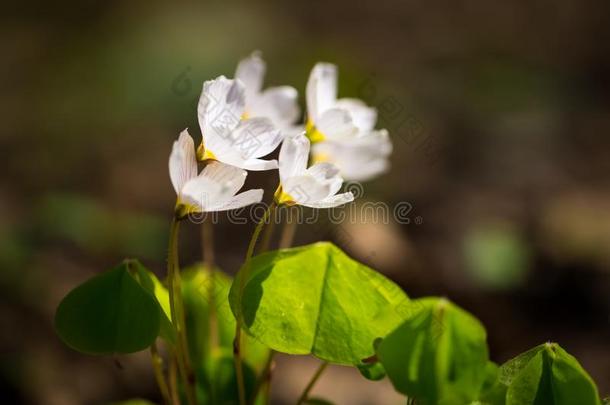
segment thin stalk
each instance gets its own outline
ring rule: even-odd
[[[260,251],[257,252],[262,253],[268,250],[270,245],[271,240],[275,226],[275,219],[271,218],[269,223],[265,229],[262,238],[259,250]]]
[[[294,218],[288,212],[288,219],[285,224],[283,228],[279,244],[279,248],[282,249],[287,248],[292,246],[298,223],[299,219],[299,210],[292,207],[288,207],[288,209],[296,213],[296,217]]]
[[[169,387],[171,400],[171,405],[180,405],[178,390],[177,385],[177,367],[176,354],[174,350],[172,350],[168,372]]]
[[[329,364],[328,362],[323,362],[312,377],[312,378],[301,395],[297,402],[297,405],[301,405],[308,398],[309,394],[320,377]]]
[[[209,354],[213,353],[218,345],[218,326],[216,304],[215,300],[216,292],[216,275],[214,259],[214,241],[213,224],[211,218],[205,218],[202,224],[201,229],[203,261],[204,267],[208,272],[210,278],[208,291],[209,293],[208,299],[209,307]]]
[[[240,308],[246,281],[249,276],[250,271],[250,267],[249,263],[260,234],[265,224],[275,208],[275,202],[272,202],[267,209],[261,219],[256,226],[248,246],[247,252],[241,272],[238,276],[239,280],[239,286],[237,298],[238,308]],[[240,405],[246,405],[246,397],[242,364],[241,328],[243,321],[240,310],[238,312],[235,334],[234,345],[234,359],[239,395]]]
[[[158,351],[157,347],[156,342],[154,342],[150,347],[151,358],[154,372],[157,383],[165,404],[169,405],[171,402],[168,385],[163,372],[163,360]]]
[[[184,382],[186,395],[189,405],[196,405],[196,395],[194,387],[195,382],[193,373],[189,371],[188,358],[188,346],[186,340],[185,324],[181,290],[178,257],[178,250],[177,246],[178,238],[179,224],[178,220],[174,217],[171,224],[168,257],[168,285],[170,304],[170,310],[177,338],[176,345],[176,358],[180,374]]]
[[[276,352],[274,350],[270,350],[267,360],[263,369],[250,399],[249,404],[254,404],[259,393],[262,387],[268,387],[270,383],[273,367],[273,359]],[[265,397],[268,400],[268,391]]]

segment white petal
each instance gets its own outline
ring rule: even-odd
[[[205,176],[203,172],[200,175],[188,181],[184,186],[179,197],[179,202],[189,206],[196,207],[200,211],[207,211],[208,207],[215,205],[220,201],[226,200],[231,195],[223,195],[222,189],[221,185]]]
[[[318,202],[326,198],[331,195],[331,184],[328,182],[322,182],[307,173],[303,175],[287,178],[282,184],[283,191],[291,196],[294,201],[301,205]]]
[[[336,100],[337,92],[337,69],[335,65],[327,63],[319,63],[315,65],[310,74],[306,90],[307,112],[309,119],[316,123],[322,113],[333,106]]]
[[[224,203],[213,208],[214,211],[223,211],[240,208],[249,205],[257,203],[262,201],[263,193],[263,189],[252,189],[239,194],[238,194],[230,199]]]
[[[351,114],[352,120],[359,130],[366,132],[373,130],[377,120],[377,111],[375,108],[369,107],[361,100],[349,98],[344,98],[339,100],[335,103],[335,107],[347,110]]]
[[[331,163],[324,162],[313,165],[305,173],[309,174],[321,183],[330,184],[329,195],[333,195],[340,189],[343,182],[342,178],[339,174],[339,168],[335,165]]]
[[[321,162],[323,163],[318,163],[310,167],[306,172],[311,175],[319,181],[323,182],[335,179],[335,178],[339,177],[339,169],[335,165],[325,162]]]
[[[177,194],[179,194],[185,183],[192,178],[197,177],[197,164],[195,152],[194,141],[186,129],[180,133],[180,135],[177,141],[173,143],[172,151],[169,160],[169,171],[172,184]]]
[[[347,166],[345,170],[342,172],[345,178],[352,181],[358,181],[362,182],[371,180],[376,177],[388,171],[390,165],[388,159],[384,158],[380,158],[373,160],[371,160],[359,166]]]
[[[247,172],[240,168],[227,164],[219,162],[211,162],[206,165],[202,172],[202,175],[214,182],[220,185],[224,195],[233,195],[243,187],[247,176]]]
[[[229,145],[227,145],[227,139],[233,129],[235,129],[239,123],[244,110],[245,102],[245,92],[243,84],[240,81],[230,80],[221,75],[218,79],[204,82],[202,92],[198,106],[198,117],[204,141],[205,147],[210,149],[214,154],[222,153]]]
[[[246,99],[246,105],[250,105],[254,100],[255,96],[261,91],[265,75],[266,65],[261,56],[260,52],[255,51],[248,57],[240,61],[235,74],[235,78],[240,80],[245,85]]]
[[[296,89],[289,86],[280,86],[267,89],[255,98],[252,103],[248,103],[247,109],[250,116],[255,117],[268,117],[278,128],[282,129],[291,125],[297,120],[300,114],[300,109],[298,103],[298,93]]]
[[[282,140],[281,132],[274,127],[271,121],[267,118],[250,118],[252,119],[242,120],[236,130],[232,132],[230,137],[233,144],[233,149],[238,151],[245,161],[252,158],[258,158],[266,155],[275,150]]]
[[[278,168],[278,161],[274,159],[273,160],[253,159],[249,159],[242,162],[241,165],[244,169],[252,171],[260,171],[273,170]]]
[[[350,191],[345,193],[339,194],[328,197],[325,199],[318,202],[303,204],[302,205],[313,208],[332,208],[354,201],[354,196]]]
[[[353,123],[350,113],[346,110],[333,108],[323,113],[316,124],[317,129],[328,139],[334,139],[351,138],[356,136],[358,132],[358,128]]]
[[[386,130],[372,132],[366,136],[357,138],[347,141],[330,141],[318,143],[313,146],[312,153],[314,160],[318,159],[331,162],[335,164],[339,167],[341,174],[346,180],[363,181],[367,181],[384,172],[388,169],[389,165],[388,155],[393,149]]]
[[[285,179],[302,174],[306,169],[309,157],[310,143],[306,136],[302,132],[298,135],[285,138],[280,149],[279,160],[279,169],[280,179],[283,184]]]

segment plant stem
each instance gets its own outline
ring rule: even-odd
[[[205,218],[202,224],[201,229],[203,261],[204,267],[208,272],[210,279],[208,290],[209,294],[208,298],[209,310],[209,349],[209,354],[213,353],[218,345],[218,326],[216,304],[215,300],[216,298],[216,274],[214,260],[214,241],[213,224],[210,216],[209,218]]]
[[[168,372],[169,387],[171,400],[171,405],[180,405],[178,392],[177,385],[177,369],[176,354],[174,350],[172,350],[171,354],[169,367]]]
[[[292,218],[292,216],[288,214],[288,218],[283,228],[282,233],[279,244],[279,248],[282,249],[287,248],[292,246],[293,241],[298,223],[299,219],[299,209],[293,209],[293,207],[289,207],[288,209],[296,213],[296,218]]]
[[[235,368],[238,386],[240,405],[246,405],[246,397],[242,364],[241,328],[243,323],[241,312],[242,299],[246,281],[249,276],[250,268],[250,260],[252,256],[258,239],[262,229],[275,208],[275,202],[272,202],[267,209],[261,219],[256,226],[248,246],[246,255],[242,269],[238,275],[239,281],[239,286],[237,300],[238,315],[236,321],[236,326],[234,344],[234,356]]]
[[[326,362],[323,362],[316,371],[312,378],[301,395],[297,402],[297,405],[299,405],[303,403],[308,397],[310,392],[324,371],[328,365],[330,363]]]
[[[276,219],[272,218],[271,219],[265,230],[263,234],[259,251],[258,250],[259,254],[269,250],[269,247],[271,239],[275,226],[275,220]]]
[[[154,372],[157,383],[165,404],[169,405],[171,402],[168,385],[163,372],[163,360],[158,351],[157,347],[156,342],[152,342],[154,343],[150,346],[150,350],[153,367]]]
[[[258,395],[260,391],[263,386],[268,386],[270,383],[273,367],[273,359],[276,352],[274,350],[270,350],[267,360],[259,378],[256,385],[251,397],[250,398],[249,404],[254,404]]]
[[[202,224],[202,244],[203,260],[204,264],[208,269],[212,270],[214,266],[214,239],[213,224],[211,221],[212,217],[210,214],[210,217],[205,219]]]
[[[174,217],[171,222],[168,255],[168,281],[170,305],[172,320],[176,333],[176,358],[179,371],[184,382],[187,400],[190,405],[196,405],[196,395],[194,387],[195,382],[193,373],[189,371],[190,367],[188,360],[188,347],[186,339],[186,335],[184,314],[181,290],[178,257],[178,238],[179,224],[178,220]]]

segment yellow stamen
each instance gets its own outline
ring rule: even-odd
[[[312,144],[324,141],[326,138],[324,134],[317,129],[311,120],[312,119],[308,119],[306,123],[306,135],[309,139]]]
[[[241,116],[241,120],[245,120],[250,118],[250,114],[246,111],[244,111]]]
[[[197,159],[202,162],[206,160],[217,160],[216,156],[214,154],[209,148],[205,148],[203,141],[197,149]]]
[[[277,204],[279,205],[283,204],[288,205],[294,205],[297,203],[296,202],[293,197],[289,194],[283,191],[283,187],[279,186],[274,195],[274,198]]]
[[[327,162],[329,162],[332,160],[331,159],[330,155],[323,153],[317,153],[319,154],[314,154],[312,157],[312,164]]]

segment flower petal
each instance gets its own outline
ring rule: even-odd
[[[214,211],[223,211],[235,209],[260,202],[262,199],[264,193],[262,189],[252,189],[236,195],[224,203],[213,208]]]
[[[307,109],[308,119],[313,121],[316,124],[322,113],[333,106],[336,100],[337,92],[337,69],[335,65],[327,63],[317,63],[311,71],[307,85],[306,92]]]
[[[242,167],[247,170],[254,171],[260,171],[273,170],[278,168],[278,161],[274,159],[273,160],[253,159],[249,159],[242,162]]]
[[[360,131],[368,132],[374,129],[377,119],[377,111],[375,108],[369,107],[361,100],[352,98],[344,98],[339,100],[335,103],[335,107],[347,110],[350,114],[353,122]]]
[[[169,160],[169,171],[172,184],[177,194],[179,194],[187,181],[197,176],[197,164],[195,152],[194,141],[186,129],[179,134],[179,138],[173,144],[172,151]]]
[[[392,145],[387,132],[383,130],[371,132],[363,136],[348,140],[327,141],[315,144],[312,150],[313,161],[327,161],[335,164],[339,167],[341,174],[346,180],[361,181],[367,181],[381,174],[387,170],[389,166],[388,156],[392,150]]]
[[[244,110],[245,102],[245,91],[244,86],[240,81],[230,80],[221,75],[218,79],[204,82],[202,92],[198,106],[198,118],[201,129],[205,147],[210,149],[214,154],[222,153],[228,147],[227,140],[232,130],[236,128],[239,123]]]
[[[223,196],[221,185],[207,177],[206,177],[203,172],[196,177],[189,180],[184,186],[179,197],[179,203],[192,207],[197,209],[190,212],[203,211],[207,211],[209,207],[214,205],[220,200],[224,200],[230,196]]]
[[[353,201],[355,196],[350,192],[345,192],[347,193],[338,194],[328,197],[320,201],[306,204],[301,204],[308,207],[321,209],[324,208],[333,208]]]
[[[298,93],[296,89],[290,86],[280,86],[267,89],[255,98],[252,103],[249,102],[247,108],[251,117],[268,117],[278,128],[283,129],[293,124],[298,118],[300,114],[300,109],[298,103]]]
[[[235,78],[241,81],[245,87],[246,103],[248,111],[257,94],[261,91],[264,79],[266,69],[266,65],[259,51],[255,51],[248,57],[240,61],[236,69]],[[247,112],[251,114],[251,110]]]
[[[329,184],[330,186],[328,195],[334,195],[341,187],[343,180],[339,173],[339,168],[331,163],[326,162],[322,162],[313,165],[305,172],[314,178],[321,183]]]
[[[230,137],[233,144],[233,149],[237,150],[244,160],[265,156],[275,150],[282,140],[281,132],[274,127],[271,121],[267,118],[258,117],[260,118],[253,118],[241,121],[236,129],[232,132]]]
[[[346,110],[333,108],[323,113],[316,124],[318,131],[322,133],[326,139],[333,139],[352,138],[356,136],[358,132],[358,129],[353,122],[350,113]]]
[[[285,179],[302,174],[306,169],[309,157],[310,143],[302,131],[300,134],[292,137],[288,137],[283,141],[279,156],[279,173],[281,182],[283,183]]]
[[[301,205],[306,205],[320,201],[330,196],[331,186],[330,182],[321,182],[314,177],[308,174],[301,175],[288,178],[282,183],[283,192],[289,195],[297,203]]]
[[[208,163],[202,172],[202,175],[214,182],[220,185],[224,195],[230,195],[232,196],[243,187],[248,173],[243,169],[216,161]]]

